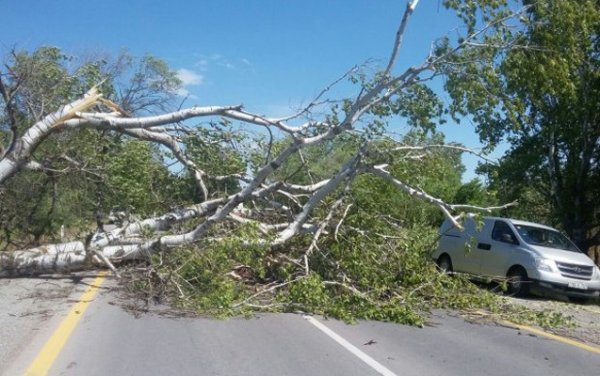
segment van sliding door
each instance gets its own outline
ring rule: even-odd
[[[484,251],[481,257],[481,274],[485,276],[496,277],[505,277],[508,268],[511,260],[514,256],[515,248],[519,245],[517,238],[509,224],[501,220],[496,220],[491,233],[491,238],[489,242],[489,249]]]

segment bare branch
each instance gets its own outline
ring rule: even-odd
[[[397,60],[399,52],[401,47],[404,34],[409,20],[415,9],[418,4],[419,0],[412,0],[407,3],[407,6],[404,13],[398,29],[396,33],[396,37],[390,58],[386,68],[384,71],[384,77],[389,75]]]
[[[501,210],[518,205],[518,201],[516,201],[499,206],[483,207],[471,205],[467,205],[457,204],[449,205],[452,210],[475,210],[475,211],[491,213],[495,211]]]
[[[406,146],[400,146],[390,149],[390,151],[428,151],[432,149],[439,149],[454,150],[471,154],[476,156],[487,162],[492,164],[497,165],[498,161],[490,159],[481,153],[469,148],[456,145],[446,144],[431,144],[433,145],[413,146],[408,145]]]
[[[372,167],[368,170],[376,175],[381,177],[390,182],[396,187],[401,190],[404,191],[410,195],[431,203],[439,207],[446,218],[450,220],[455,227],[462,229],[462,227],[459,222],[455,220],[451,213],[452,207],[440,199],[434,197],[419,189],[416,189],[396,179],[387,171],[385,169],[388,165],[379,165]]]

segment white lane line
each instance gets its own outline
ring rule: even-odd
[[[346,349],[368,365],[380,374],[386,376],[397,376],[396,374],[359,349],[353,345],[319,321],[311,316],[305,315],[304,314],[303,318],[316,327]]]

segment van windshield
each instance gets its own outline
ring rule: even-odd
[[[557,231],[532,226],[520,225],[514,225],[523,240],[528,244],[541,246],[576,252],[581,252],[569,239]]]

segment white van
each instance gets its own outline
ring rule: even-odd
[[[505,218],[485,217],[479,220],[469,218],[465,220],[463,231],[455,227],[450,220],[445,220],[440,229],[440,238],[438,248],[433,253],[433,258],[442,270],[468,273],[478,277],[498,279],[508,278],[508,292],[517,295],[526,295],[532,286],[551,290],[565,295],[574,300],[581,300],[598,297],[600,293],[600,270],[588,256],[582,252],[566,237],[557,230],[540,224]]]

